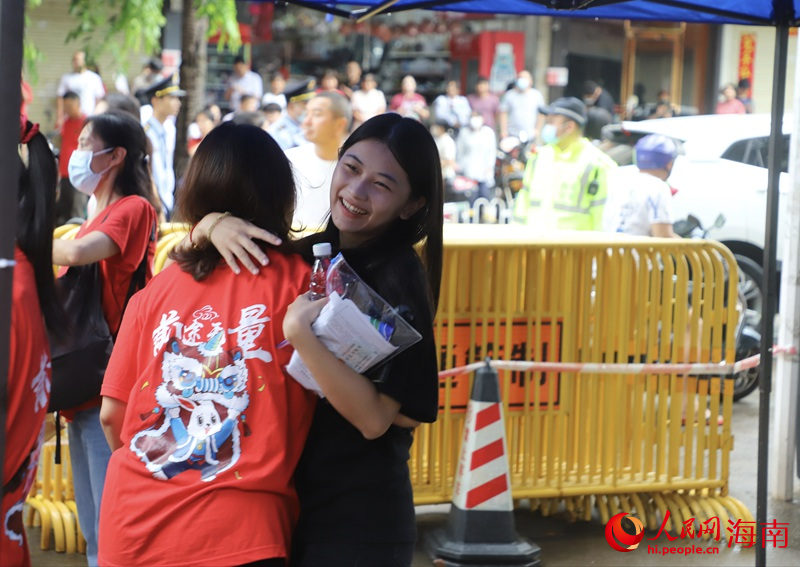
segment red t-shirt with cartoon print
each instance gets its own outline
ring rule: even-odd
[[[30,565],[30,557],[22,521],[23,504],[36,476],[36,469],[43,440],[44,422],[48,406],[51,378],[49,344],[39,304],[33,268],[22,251],[16,247],[15,252],[16,265],[14,269],[8,377],[8,411],[5,427],[6,443],[3,476],[2,508],[0,538],[0,557],[3,565]]]
[[[309,268],[300,257],[274,253],[257,276],[246,272],[236,275],[222,264],[200,283],[174,264],[157,276],[129,303],[102,387],[102,395],[127,403],[121,434],[122,446],[112,454],[106,478],[99,528],[99,563],[107,566],[148,565],[237,565],[268,558],[288,556],[291,530],[297,518],[298,504],[292,477],[310,427],[315,399],[284,371],[292,352],[291,347],[277,348],[283,340],[282,322],[289,304],[308,288]]]

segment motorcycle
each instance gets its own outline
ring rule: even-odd
[[[748,310],[747,306],[746,289],[740,278],[737,288],[736,310],[739,315],[736,326],[735,335],[736,344],[735,357],[737,361],[760,353],[761,337],[758,327],[758,320],[753,321],[753,316]],[[674,232],[679,236],[686,238],[706,238],[710,232],[724,225],[725,217],[721,213],[710,227],[704,228],[698,218],[690,214],[685,220],[676,221],[673,226]],[[751,393],[759,386],[760,372],[759,366],[751,369],[744,370],[734,375],[734,391],[733,400],[738,401]],[[740,258],[736,257],[738,262],[744,261]]]

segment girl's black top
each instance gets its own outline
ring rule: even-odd
[[[407,462],[413,438],[412,430],[392,425],[380,439],[368,440],[324,399],[317,406],[310,433],[296,473],[296,480],[301,506],[300,519],[294,537],[296,543],[390,543],[413,542],[416,538],[415,512]],[[347,261],[363,280],[393,306],[400,309],[404,317],[422,336],[421,340],[373,371],[366,373],[379,391],[400,402],[402,414],[421,422],[434,422],[438,412],[438,394],[437,357],[433,328],[434,310],[424,267],[412,246],[399,244],[389,233],[383,239],[365,247],[341,251]],[[330,229],[306,239],[309,244],[328,241],[338,249],[338,234]]]

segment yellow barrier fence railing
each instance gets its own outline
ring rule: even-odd
[[[589,233],[532,234],[528,227],[480,225],[446,225],[442,291],[435,326],[443,371],[488,358],[507,360],[591,363],[733,363],[735,348],[737,276],[735,259],[727,248],[712,241],[635,238]],[[560,371],[527,372],[500,370],[500,380],[505,412],[513,498],[528,498],[547,515],[563,504],[574,518],[588,519],[596,506],[604,523],[616,511],[635,510],[653,528],[658,514],[668,511],[675,522],[694,517],[753,520],[745,506],[728,494],[733,383],[722,376],[701,377],[661,372],[646,375],[600,374]],[[409,464],[416,504],[448,502],[451,498],[471,383],[469,374],[440,379],[440,412],[438,422],[418,428]],[[162,269],[168,253],[189,230],[184,224],[161,225],[154,271]]]
[[[734,362],[737,271],[732,254],[724,246],[710,241],[621,238],[614,235],[558,233],[542,240],[521,227],[446,226],[442,291],[436,325],[442,370],[489,358],[505,360],[598,363]],[[733,382],[720,376],[701,377],[659,373],[642,376],[564,372],[518,372],[500,371],[514,499],[528,498],[546,514],[562,503],[575,517],[588,519],[596,505],[604,522],[612,512],[634,508],[653,526],[657,509],[668,509],[678,523],[691,512],[701,516],[751,518],[745,506],[727,495],[731,433]],[[418,428],[410,465],[416,504],[450,501],[462,437],[464,413],[471,385],[469,374],[444,378],[440,382],[440,414],[437,423]]]

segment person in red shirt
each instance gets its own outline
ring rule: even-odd
[[[73,218],[86,218],[86,209],[89,197],[75,189],[69,180],[68,164],[72,153],[78,147],[78,138],[86,120],[86,116],[81,112],[80,97],[72,91],[68,91],[62,98],[64,102],[65,119],[60,131],[61,143],[59,154],[59,173],[60,177],[59,188],[56,210],[56,224],[61,225]]]
[[[4,457],[0,539],[0,556],[4,565],[30,565],[30,556],[22,521],[23,505],[34,481],[44,434],[44,423],[48,405],[50,386],[50,354],[47,332],[55,339],[60,339],[67,328],[66,318],[57,298],[52,268],[52,238],[57,171],[55,159],[44,136],[38,132],[38,127],[23,118],[21,125],[19,194],[17,235],[14,257],[16,263],[13,274],[11,319],[5,433],[6,444]]]
[[[285,373],[293,349],[284,347],[282,324],[288,305],[309,287],[309,267],[299,255],[275,252],[259,271],[237,276],[226,267],[219,253],[210,244],[196,241],[172,254],[175,261],[130,301],[102,388],[101,420],[112,452],[100,520],[100,564],[109,566],[146,565],[239,565],[284,566],[299,508],[292,477],[311,424],[315,397]],[[295,188],[291,167],[279,145],[259,127],[225,122],[205,136],[188,168],[178,203],[179,217],[194,224],[212,211],[223,210],[244,217],[288,242],[295,200]]]
[[[144,261],[145,268],[141,278],[133,287],[140,288],[152,277],[152,263],[155,250],[157,222],[156,205],[152,199],[152,183],[147,162],[147,138],[140,123],[125,112],[113,111],[88,118],[79,136],[78,147],[71,155],[68,169],[71,184],[81,193],[95,196],[97,203],[96,211],[80,228],[74,240],[53,240],[53,262],[60,266],[81,266],[97,262],[102,283],[101,304],[112,337],[116,337],[135,272]],[[105,476],[110,450],[105,440],[99,418],[101,400],[99,396],[82,406],[61,413],[68,418],[69,445],[80,526],[87,543],[87,559],[90,566],[97,564],[97,526]],[[59,277],[67,271],[62,267]]]
[[[21,105],[20,114],[27,117],[28,106],[32,103],[33,99],[33,92],[31,87],[29,83],[24,80],[24,76],[21,76]]]
[[[390,105],[390,110],[399,114],[404,117],[413,118],[417,120],[424,121],[428,119],[430,115],[427,103],[424,97],[416,92],[417,82],[411,75],[406,75],[401,82],[401,92],[396,94],[391,98]]]
[[[717,105],[715,110],[715,114],[746,114],[746,108],[742,101],[737,98],[737,92],[736,85],[730,83],[725,85],[724,85],[720,91],[720,100]]]

